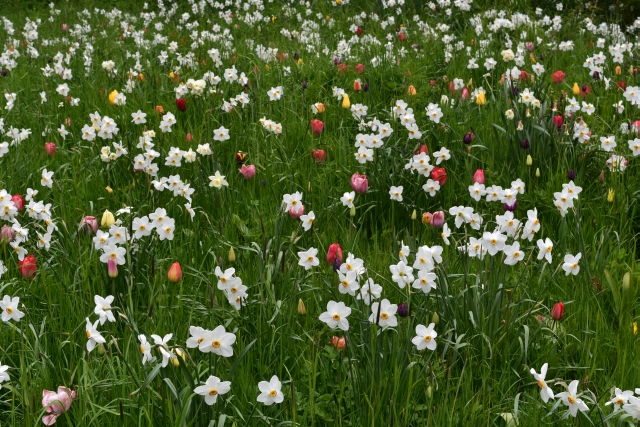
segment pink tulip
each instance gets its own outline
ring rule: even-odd
[[[637,120],[632,123],[631,129],[636,135],[640,134],[640,120]]]
[[[365,174],[354,173],[351,178],[350,182],[352,188],[355,192],[360,194],[366,192],[368,188],[368,180]]]
[[[298,219],[304,214],[305,210],[305,209],[304,205],[300,205],[296,207],[291,207],[288,212],[292,219]]]
[[[482,169],[479,169],[474,173],[473,180],[474,183],[483,184],[485,183],[485,179],[484,172]]]
[[[439,228],[443,226],[444,224],[444,212],[442,211],[436,211],[438,212],[433,213],[430,223],[433,228]]]
[[[109,258],[107,262],[108,272],[108,276],[112,278],[116,278],[118,274],[118,270],[117,263],[115,259]]]
[[[15,237],[15,230],[11,227],[7,225],[3,225],[0,231],[0,242],[7,243],[13,242],[13,241]]]
[[[81,227],[88,235],[92,235],[96,233],[98,229],[98,222],[96,218],[92,216],[86,216],[82,219],[81,223]]]
[[[66,118],[65,121],[65,122],[67,126],[71,126],[72,122],[70,118]]]
[[[55,155],[56,151],[56,144],[53,142],[46,142],[45,145],[45,150],[48,156],[52,156]]]
[[[68,24],[64,23],[63,23],[61,27],[63,32],[67,32],[68,30]]]
[[[466,87],[462,89],[462,93],[461,94],[460,99],[464,101],[464,100],[468,100],[470,96],[468,89]]]
[[[245,178],[249,180],[253,178],[254,177],[256,173],[256,169],[254,165],[242,165],[238,170]]]
[[[334,265],[334,264],[337,258],[339,261],[339,263],[342,263],[343,257],[343,255],[341,247],[339,243],[332,243],[329,247],[326,257],[327,264]]]
[[[68,387],[59,386],[57,392],[47,390],[43,390],[42,405],[45,409],[45,411],[50,414],[43,416],[42,420],[45,425],[49,426],[54,424],[57,418],[65,412],[68,411],[73,401],[76,397],[76,392],[67,388]]]
[[[186,141],[188,142],[192,142],[193,140],[193,135],[190,133],[189,132],[186,136]]]

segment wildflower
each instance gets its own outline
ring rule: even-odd
[[[537,245],[539,249],[538,260],[545,258],[550,265],[552,261],[552,255],[553,243],[547,236],[546,240],[539,239],[537,242]]]
[[[212,352],[220,356],[227,357],[233,356],[233,350],[232,346],[236,340],[236,335],[230,332],[226,332],[224,326],[219,325],[212,331],[207,331],[203,341],[199,345],[199,350],[205,353]]]
[[[303,266],[307,270],[308,270],[315,266],[319,265],[319,260],[317,257],[318,250],[315,248],[311,248],[306,251],[297,252],[300,259],[297,265]]]
[[[394,201],[402,202],[403,200],[402,194],[403,190],[403,186],[397,186],[399,187],[391,186],[389,192],[391,200],[396,200]]]
[[[114,316],[112,311],[111,304],[114,300],[114,296],[110,295],[105,298],[95,294],[94,299],[96,306],[94,310],[94,313],[99,316],[99,322],[102,326],[107,320],[110,322],[115,322],[116,320]]]
[[[1,318],[3,322],[7,322],[10,320],[17,322],[23,317],[24,317],[24,313],[18,309],[19,297],[12,298],[7,295],[5,295],[0,303],[0,308],[2,311]]]
[[[54,173],[55,172],[49,171],[48,172],[46,168],[42,170],[42,174],[41,185],[50,188],[52,188],[52,177]]]

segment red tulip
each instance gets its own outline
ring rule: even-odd
[[[181,267],[179,262],[174,262],[171,266],[168,272],[168,280],[173,283],[179,283],[182,277],[182,272]]]
[[[48,156],[52,156],[55,155],[56,151],[56,144],[53,142],[46,142],[45,145],[45,150]]]
[[[448,87],[450,91],[450,92],[455,93],[458,91],[455,88],[454,82],[453,81],[449,81],[451,82],[448,82]]]
[[[17,195],[13,195],[11,199],[10,199],[14,204],[18,211],[22,211],[24,208],[24,200],[20,194],[15,194]]]
[[[563,118],[561,115],[557,115],[553,117],[553,125],[557,127],[558,129],[562,127],[563,123]]]
[[[524,70],[520,70],[521,72],[519,79],[521,82],[525,82],[529,80],[530,76],[529,73]]]
[[[237,164],[243,164],[245,161],[247,157],[247,153],[241,152],[243,151],[238,151],[235,156]]]
[[[402,32],[401,31],[398,35],[398,39],[401,41],[404,41],[406,38],[405,34]]]
[[[339,244],[340,243],[334,243],[330,245],[327,253],[326,258],[327,263],[333,266],[336,259],[338,259],[341,263],[343,259],[342,249],[341,248]]]
[[[312,155],[314,160],[318,163],[324,163],[326,160],[326,154],[325,150],[319,149],[317,150],[312,150]]]
[[[566,75],[563,71],[559,70],[558,70],[551,74],[554,83],[559,84],[563,82],[566,76]]]
[[[324,126],[323,122],[317,119],[312,119],[310,123],[311,128],[313,134],[318,136],[322,133]]]
[[[627,87],[627,83],[624,81],[619,81],[616,83],[618,87],[619,87],[624,91],[625,91]]]
[[[186,100],[182,98],[176,100],[176,105],[179,110],[183,112],[186,111],[187,107]]]
[[[557,302],[552,309],[551,313],[551,317],[555,320],[558,321],[562,319],[564,312],[564,304],[561,302]]]
[[[438,167],[434,167],[434,168],[431,173],[431,178],[439,183],[441,187],[445,185],[447,177],[446,171],[444,168]]]
[[[479,169],[474,173],[473,180],[474,183],[483,184],[485,183],[485,179],[484,172],[482,169]]]
[[[586,85],[583,85],[584,89],[586,89],[587,90],[580,89],[579,96],[580,96],[584,99],[586,99],[588,95],[589,95],[591,90],[590,86]]]
[[[422,153],[429,155],[428,147],[424,144],[422,144],[419,149],[415,151],[415,154],[418,155]]]
[[[430,82],[430,86],[435,87],[436,83],[437,82],[433,79],[431,79]]]
[[[355,80],[353,86],[355,92],[357,92],[361,91],[362,87],[361,86],[361,82],[359,80]]]
[[[354,173],[352,176],[350,181],[352,189],[357,193],[361,194],[367,191],[368,187],[368,180],[365,174]]]
[[[256,169],[254,165],[242,165],[238,170],[243,176],[244,178],[248,180],[252,179],[255,175],[256,173]]]
[[[19,261],[19,268],[20,272],[23,277],[28,279],[32,278],[35,274],[37,270],[37,264],[35,256],[30,254],[25,257],[22,261]]]
[[[355,65],[355,72],[359,74],[363,72],[365,68],[364,64],[359,63]]]
[[[187,133],[186,137],[186,141],[188,142],[192,142],[193,140],[193,135],[191,133]]]

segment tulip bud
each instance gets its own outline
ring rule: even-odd
[[[615,70],[615,74],[617,75],[621,75],[622,73],[621,68],[620,66],[616,66]]]
[[[176,105],[179,111],[183,112],[187,110],[187,104],[185,99],[183,98],[181,98],[176,100]]]
[[[298,306],[298,314],[301,315],[306,315],[306,308],[304,303],[302,299],[299,299]]]
[[[179,262],[174,262],[171,266],[168,272],[167,276],[169,281],[173,283],[177,283],[181,281],[182,276],[182,272],[181,267]]]
[[[432,388],[430,384],[427,388],[426,392],[426,396],[429,401],[432,397]]]
[[[236,257],[233,246],[231,246],[229,252],[228,257],[228,261],[232,263],[235,263],[236,259]]]
[[[104,189],[110,194],[114,193],[113,192],[113,191],[110,186],[108,186]]]
[[[164,113],[164,109],[163,106],[159,105],[158,104],[155,108],[156,112],[160,114],[163,114]]]
[[[564,314],[564,304],[561,302],[557,302],[553,307],[551,313],[551,317],[556,321],[557,321],[561,320]]]
[[[22,276],[27,279],[31,279],[35,276],[37,269],[37,264],[35,256],[29,253],[23,260],[18,262],[19,266],[19,270]]]
[[[243,176],[245,179],[249,180],[255,177],[256,171],[255,165],[242,165],[238,170]]]
[[[117,277],[118,273],[118,269],[117,264],[115,259],[113,259],[109,258],[107,262],[108,272],[108,276],[112,278],[113,278]]]
[[[56,144],[53,142],[46,142],[45,145],[45,150],[48,156],[52,156],[55,155],[56,151]]]
[[[529,147],[529,141],[527,139],[523,139],[521,142],[521,147],[524,149],[528,149]]]
[[[115,219],[113,215],[109,210],[105,210],[102,217],[101,222],[101,226],[104,228],[108,228],[112,225],[115,224]]]
[[[401,317],[407,317],[409,314],[408,306],[404,303],[399,303],[397,309],[397,314]]]
[[[346,346],[346,341],[345,337],[341,337],[333,336],[331,341],[334,348],[338,350],[343,350]]]
[[[485,105],[486,103],[486,97],[485,92],[480,91],[476,96],[476,101],[475,101],[477,105]]]
[[[341,263],[343,259],[343,255],[341,247],[339,243],[333,243],[329,246],[328,251],[326,256],[326,260],[328,264],[333,265],[335,260],[338,259]]]
[[[96,218],[92,216],[87,216],[82,219],[81,224],[81,228],[89,235],[95,234],[97,231],[99,226]]]
[[[361,83],[359,79],[358,79],[354,81],[353,86],[354,91],[357,92],[361,91],[362,87],[361,88]]]
[[[600,183],[604,183],[605,179],[605,174],[604,170],[602,171],[601,172],[599,176],[599,181]]]
[[[422,218],[421,220],[423,224],[430,224],[433,216],[430,212],[425,212],[422,214]]]
[[[526,161],[526,165],[529,166],[533,165],[532,164],[532,159],[531,155],[527,155]]]
[[[536,178],[539,178],[540,176],[540,172],[539,168],[536,168],[536,170],[535,174]]]
[[[365,82],[363,86],[363,90],[364,92],[368,92],[369,90],[369,83],[367,82]]]
[[[523,129],[523,124],[521,120],[519,122],[518,120],[517,128],[515,128],[519,131],[522,131]]]
[[[473,183],[483,184],[485,183],[485,179],[484,172],[482,169],[478,169],[474,174],[473,179]]]
[[[431,322],[435,324],[436,325],[438,324],[440,319],[439,318],[439,314],[438,316],[437,312],[434,312],[432,316]]]
[[[609,189],[608,191],[607,200],[609,203],[613,203],[615,194],[615,191],[613,189]]]
[[[570,181],[574,181],[575,177],[575,173],[574,169],[570,169],[568,173],[568,178]]]
[[[469,99],[470,95],[468,90],[465,86],[465,88],[463,88],[460,96],[460,99],[464,101]],[[451,83],[453,83],[452,81]]]
[[[442,211],[438,211],[434,213],[433,212],[430,223],[433,228],[439,228],[443,226],[445,221],[444,220],[444,212]]]
[[[440,167],[434,167],[431,173],[431,178],[436,181],[438,182],[441,187],[445,185],[447,178],[447,174],[445,169]]]
[[[302,89],[306,89],[308,86],[307,82],[305,79],[302,83]]]
[[[16,194],[12,196],[10,200],[14,203],[15,206],[18,211],[22,211],[24,208],[24,200],[20,194]]]
[[[517,204],[517,200],[514,199],[511,203],[504,203],[503,206],[504,210],[507,211],[514,212]]]
[[[356,193],[361,194],[366,192],[368,188],[368,180],[365,174],[354,173],[350,179],[350,183],[352,188]]]
[[[463,143],[467,145],[471,144],[473,140],[474,135],[470,132],[468,132],[464,135],[463,139]]]
[[[415,96],[417,92],[415,87],[413,85],[409,85],[408,90],[408,95],[411,96]]]
[[[632,290],[633,277],[629,271],[628,271],[624,274],[622,284],[622,290],[623,294],[625,294]]]
[[[350,207],[350,215],[351,217],[355,217],[356,213],[356,210],[355,205],[352,205],[351,209]]]
[[[557,127],[559,129],[562,127],[563,123],[563,118],[561,115],[557,115],[553,117],[553,125]]]
[[[411,219],[414,220],[418,219],[417,218],[417,213],[415,209],[414,209],[411,215]]]
[[[342,108],[347,109],[349,109],[351,105],[350,102],[349,96],[346,94],[344,94],[342,100],[342,105],[341,103]]]
[[[112,105],[116,105],[116,98],[119,94],[120,93],[116,90],[113,90],[108,96],[110,104]]]

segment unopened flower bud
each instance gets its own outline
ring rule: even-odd
[[[115,259],[109,258],[107,262],[108,272],[109,277],[113,278],[117,277],[118,273],[118,269],[117,264]]]
[[[531,155],[527,155],[526,161],[526,165],[529,166],[533,165],[532,164],[532,159]]]
[[[229,262],[233,263],[236,261],[236,257],[233,246],[232,248],[231,246],[228,254],[228,258]]]
[[[302,299],[299,299],[298,306],[298,314],[301,315],[306,315],[306,308],[304,303]]]
[[[540,176],[540,172],[539,168],[536,168],[536,170],[535,174],[536,178],[539,178]]]
[[[341,337],[333,336],[331,341],[334,348],[338,350],[343,350],[346,346],[346,341],[345,337]]]
[[[115,219],[113,215],[109,210],[105,210],[102,217],[101,222],[101,226],[104,228],[108,228],[112,225],[115,224]]]
[[[179,262],[174,262],[171,266],[168,272],[167,276],[169,281],[173,283],[179,283],[182,277],[182,272],[181,267]]]
[[[411,215],[411,219],[414,220],[418,219],[417,218],[417,213],[415,209],[414,209]]]
[[[404,303],[399,303],[397,309],[397,314],[401,317],[406,317],[409,315],[409,311],[408,306]]]
[[[350,215],[351,217],[355,217],[356,213],[356,210],[355,205],[352,205],[351,209],[350,210]]]
[[[438,316],[437,312],[434,312],[432,316],[431,322],[435,324],[436,325],[438,324],[440,319],[439,318],[439,314]]]

